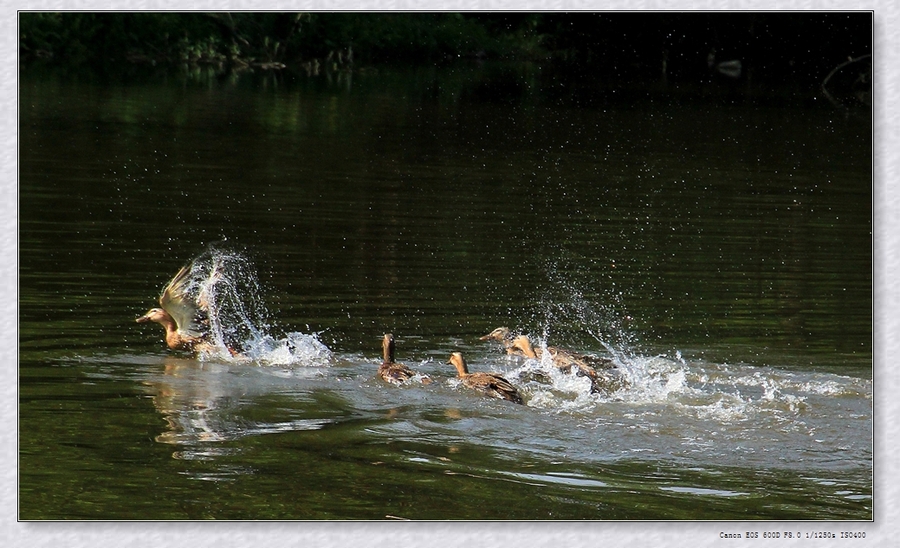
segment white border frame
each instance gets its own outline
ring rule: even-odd
[[[897,476],[900,472],[898,451],[900,404],[900,369],[889,356],[900,356],[900,328],[897,317],[900,294],[891,277],[900,270],[900,250],[897,234],[900,223],[900,194],[895,183],[900,158],[897,63],[900,52],[900,9],[896,0],[852,1],[835,0],[791,2],[774,0],[710,1],[659,0],[627,1],[560,0],[545,2],[522,0],[435,1],[323,0],[288,1],[232,0],[218,1],[36,0],[5,3],[0,24],[1,116],[6,145],[0,153],[3,181],[0,185],[0,252],[0,288],[8,297],[2,304],[0,358],[7,380],[0,391],[0,406],[5,425],[17,425],[17,370],[18,318],[18,231],[17,10],[328,10],[420,10],[447,11],[480,10],[554,11],[561,10],[875,10],[874,40],[875,82],[873,231],[875,402],[875,484],[873,522],[803,522],[787,526],[782,522],[416,522],[412,523],[382,522],[18,522],[18,460],[17,427],[0,429],[0,448],[3,467],[0,476],[0,499],[3,511],[0,533],[4,546],[21,547],[111,548],[130,545],[149,546],[187,545],[193,548],[224,548],[265,545],[282,546],[315,546],[418,547],[428,544],[452,547],[500,546],[505,544],[562,548],[600,547],[604,545],[698,547],[773,544],[781,546],[888,546],[900,541]],[[866,540],[721,540],[719,531],[784,530],[866,530]]]

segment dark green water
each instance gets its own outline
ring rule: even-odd
[[[195,75],[160,75],[110,80],[24,71],[20,88],[19,277],[19,515],[20,519],[563,519],[620,520],[871,519],[873,514],[872,383],[871,119],[866,112],[843,113],[813,100],[741,93],[713,83],[699,87],[610,88],[593,82],[550,80],[536,69],[474,66],[402,72],[385,71],[315,80],[248,76],[221,80]],[[298,350],[249,364],[227,359],[198,360],[164,349],[161,328],[134,323],[180,266],[223,237],[256,267],[271,336],[314,333],[330,352],[320,360]],[[612,394],[589,394],[576,379],[557,379],[551,389],[526,381],[522,367],[477,338],[503,324],[551,343],[613,356],[631,384]],[[501,371],[520,384],[527,406],[481,398],[456,386],[445,360],[454,349],[466,352],[473,369]],[[438,382],[397,388],[377,380],[381,335],[391,330],[398,340],[398,357]]]

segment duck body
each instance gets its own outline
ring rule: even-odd
[[[464,386],[481,392],[492,397],[509,401],[519,404],[525,404],[517,390],[510,382],[498,374],[481,372],[470,373],[465,360],[460,352],[452,353],[448,362],[456,368],[458,376]]]
[[[603,369],[610,369],[616,367],[611,359],[577,353],[566,349],[551,346],[546,348],[555,364],[560,367],[570,368],[575,365],[579,369],[597,367]],[[480,337],[480,340],[494,340],[501,343],[507,354],[528,358],[541,359],[543,355],[543,348],[535,348],[529,343],[530,350],[526,351],[522,344],[516,344],[517,339],[527,336],[514,334],[506,327],[499,327],[487,335]]]
[[[395,345],[393,335],[389,333],[384,335],[382,344],[383,348],[383,361],[378,370],[378,374],[383,380],[392,384],[400,385],[410,380],[417,375],[407,366],[403,364],[395,362],[394,356],[395,350]],[[422,380],[423,384],[427,384],[432,381],[429,377],[422,375]]]
[[[593,356],[587,356],[549,346],[547,350],[551,357],[552,364],[563,373],[571,373],[574,369],[575,375],[589,378],[591,383],[591,392],[596,393],[610,390],[612,386],[621,384],[610,375],[600,375],[594,368],[589,365],[589,359],[600,360],[603,369],[608,370],[615,369],[615,365],[610,360]],[[543,355],[542,349],[534,348],[527,335],[519,335],[513,339],[512,346],[518,354],[530,359],[541,360]]]
[[[191,335],[179,329],[176,320],[165,309],[159,308],[152,308],[145,314],[135,319],[139,323],[153,322],[161,324],[165,331],[165,341],[168,348],[175,350],[185,350],[192,351],[206,343],[205,338],[199,335]]]
[[[379,366],[378,373],[381,378],[387,382],[399,385],[413,378],[415,374],[412,370],[403,364],[393,363],[383,363]]]
[[[605,369],[615,369],[616,365],[611,359],[583,354],[555,346],[548,346],[547,351],[557,366],[572,366]],[[515,342],[526,335],[517,335],[510,331],[508,327],[499,327],[478,339],[484,341],[497,341],[502,345],[507,354],[524,358],[532,358],[540,360],[544,354],[544,348],[535,348],[529,343],[531,350],[526,352],[522,345]]]
[[[210,342],[208,327],[208,305],[205,299],[191,297],[187,291],[191,270],[190,265],[185,265],[164,288],[159,300],[160,307],[152,308],[146,313],[135,320],[139,323],[153,322],[160,324],[166,332],[165,341],[168,348],[175,350],[184,350],[196,352],[210,349],[214,346]]]
[[[600,369],[602,370],[615,369],[616,366],[612,359],[593,355],[582,354],[557,347],[548,348],[556,361],[568,361],[579,367],[587,367],[593,370]]]
[[[611,359],[582,354],[556,347],[548,347],[547,350],[556,366],[562,369],[569,369],[574,367],[582,374],[589,376],[596,373],[595,368],[604,369],[614,369],[615,365]],[[535,352],[539,359],[542,355],[542,348],[536,348]]]

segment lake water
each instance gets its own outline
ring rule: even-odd
[[[868,110],[840,111],[822,99],[733,83],[614,85],[585,77],[565,78],[528,66],[466,64],[440,68],[371,71],[314,78],[264,75],[217,78],[202,72],[99,75],[23,70],[19,98],[19,519],[612,520],[870,520],[873,514],[872,239],[872,122]],[[179,268],[197,256],[230,262],[219,295],[247,315],[216,318],[246,327],[245,356],[193,355],[166,350],[160,326],[135,323]],[[548,364],[511,358],[479,338],[499,326],[530,334],[534,341],[612,358],[622,385],[593,394],[585,378],[559,373]],[[464,352],[473,370],[503,373],[524,395],[525,406],[487,398],[460,386],[446,360],[452,351]],[[395,387],[376,377],[385,332],[397,340],[397,358],[436,382]]]

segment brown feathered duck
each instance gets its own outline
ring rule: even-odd
[[[517,390],[510,382],[498,374],[481,372],[470,373],[466,362],[463,356],[460,352],[453,352],[450,357],[448,363],[453,365],[456,368],[458,377],[466,387],[479,391],[493,397],[510,401],[519,404],[525,403]]]
[[[565,373],[569,373],[574,369],[576,375],[590,378],[592,393],[606,392],[621,388],[623,380],[613,366],[606,368],[603,374],[599,374],[596,370],[589,366],[580,359],[575,358],[564,351],[559,351],[555,353],[551,352],[553,363],[556,368]],[[525,358],[540,360],[540,355],[532,345],[529,338],[523,334],[513,339],[513,348],[521,353]]]
[[[499,342],[508,354],[516,354],[517,352],[513,347],[513,341],[515,337],[507,327],[498,327],[488,334],[481,337],[478,339],[483,341],[492,340]]]
[[[547,350],[556,366],[567,370],[574,366],[580,369],[587,368],[592,369],[612,369],[616,367],[612,359],[589,355],[581,354],[573,351],[550,345]],[[514,334],[506,327],[499,327],[487,335],[480,337],[480,340],[495,340],[502,344],[507,354],[540,360],[543,355],[543,349],[539,347],[535,348],[529,341],[527,346],[531,349],[526,351],[525,345],[521,343],[521,336],[527,340],[527,336]],[[518,339],[520,344],[515,344]]]
[[[169,349],[199,352],[212,350],[214,346],[210,341],[208,326],[208,304],[203,296],[194,299],[186,292],[192,265],[186,265],[180,269],[164,288],[159,300],[160,308],[152,308],[146,313],[135,320],[139,323],[150,322],[158,323],[166,330],[165,341]]]
[[[388,333],[384,335],[382,344],[383,348],[383,361],[378,370],[379,376],[387,382],[399,385],[415,377],[416,373],[407,366],[403,364],[395,362],[395,342],[392,334]],[[421,375],[422,384],[427,384],[431,382],[430,378],[424,375]]]

